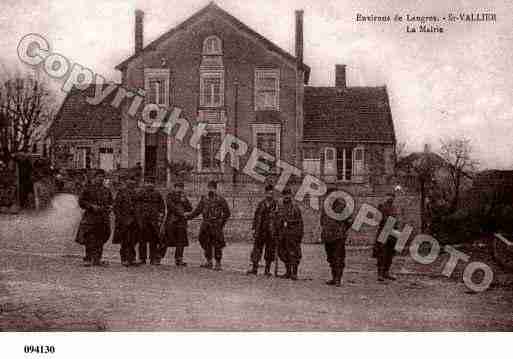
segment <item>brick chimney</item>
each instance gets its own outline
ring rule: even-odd
[[[135,54],[138,54],[143,48],[143,35],[144,29],[143,24],[144,12],[141,10],[137,9],[136,11],[135,9],[135,29],[134,33],[135,37]]]
[[[346,65],[339,65],[337,64],[335,68],[335,86],[336,88],[341,90],[346,88]]]
[[[298,68],[302,66],[303,62],[304,41],[303,40],[303,20],[304,10],[296,10],[295,13],[296,24],[295,27],[295,54]]]

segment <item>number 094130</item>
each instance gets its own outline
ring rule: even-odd
[[[24,348],[24,352],[28,354],[32,353],[41,354],[51,354],[55,353],[55,347],[52,345],[25,345]]]

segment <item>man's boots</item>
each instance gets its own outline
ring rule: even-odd
[[[207,262],[204,262],[206,263],[200,265],[201,268],[213,269],[213,265],[212,260],[207,260]]]
[[[298,279],[298,265],[296,264],[292,265],[291,266],[291,274],[290,279],[295,281],[296,280]]]
[[[378,268],[378,276],[377,280],[380,282],[384,282],[385,280],[384,274],[382,269],[380,268]]]
[[[285,274],[281,276],[281,278],[288,279],[290,279],[292,274],[292,269],[290,264],[286,264],[285,266],[286,268],[286,272]]]
[[[215,271],[222,271],[222,267],[220,259],[218,262],[217,260],[214,268]]]
[[[271,266],[272,262],[266,262],[265,266],[264,275],[268,277],[271,276]]]
[[[252,269],[249,270],[245,273],[248,275],[257,275],[258,273],[258,263],[253,263],[252,265]]]
[[[396,278],[390,275],[389,271],[385,271],[383,277],[386,279],[394,281],[398,278]]]
[[[338,269],[335,271],[334,282],[334,286],[339,287],[341,287],[342,281],[342,279],[343,269]]]
[[[332,266],[331,271],[332,279],[326,282],[327,285],[335,285],[336,283],[336,271]]]
[[[175,262],[176,266],[180,267],[184,267],[187,266],[187,263],[182,260],[184,259],[177,259]]]

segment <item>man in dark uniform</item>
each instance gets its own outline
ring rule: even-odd
[[[395,254],[395,250],[396,238],[388,236],[385,243],[382,243],[377,240],[386,223],[389,216],[397,218],[398,211],[394,205],[395,195],[394,193],[389,193],[386,198],[385,202],[379,205],[378,208],[382,215],[382,219],[379,224],[374,247],[373,255],[377,260],[378,281],[382,282],[386,279],[395,280],[396,278],[390,275],[389,271],[392,264],[393,257]]]
[[[187,232],[187,221],[185,217],[186,212],[192,212],[192,207],[190,202],[184,192],[184,182],[179,182],[174,184],[174,190],[169,193],[166,198],[167,214],[165,225],[165,234],[162,242],[161,255],[162,259],[165,255],[167,247],[175,247],[175,264],[178,266],[184,266],[188,265],[183,260],[184,250],[189,244]]]
[[[351,226],[351,218],[342,221],[330,217],[323,208],[321,212],[320,220],[321,230],[321,241],[324,243],[327,260],[331,269],[332,279],[326,282],[326,284],[340,287],[344,268],[345,266],[345,248],[347,236],[347,232]],[[346,205],[342,199],[339,198],[334,201],[332,208],[335,213],[342,213]],[[336,190],[333,188],[328,190],[328,195]]]
[[[265,247],[265,253],[264,258],[266,263],[264,273],[266,276],[270,276],[271,265],[275,258],[276,242],[274,236],[273,217],[276,213],[277,203],[273,196],[273,186],[268,184],[265,188],[265,198],[258,205],[255,212],[252,226],[254,243],[250,258],[252,265],[252,269],[247,272],[248,275],[257,275],[259,263]]]
[[[217,193],[217,182],[211,180],[208,184],[208,195],[202,197],[199,203],[193,212],[185,217],[190,220],[201,214],[203,218],[200,228],[199,241],[203,251],[207,262],[200,267],[218,270],[222,270],[221,264],[223,249],[226,245],[223,230],[226,223],[231,214],[227,203],[225,199]],[[212,258],[214,257],[216,261],[215,267],[213,267]]]
[[[121,262],[124,266],[130,266],[135,264],[135,247],[138,237],[138,229],[136,211],[136,207],[137,195],[135,190],[136,186],[136,181],[131,178],[126,178],[123,187],[119,189],[114,202],[113,211],[115,215],[115,229],[113,243],[117,244],[121,244],[120,252]]]
[[[101,259],[103,251],[103,246],[108,240],[110,236],[110,213],[112,202],[112,195],[109,189],[104,186],[104,182],[105,176],[103,171],[98,171],[90,185],[89,183],[79,197],[79,206],[86,211],[82,218],[77,236],[77,242],[84,245],[86,253],[84,260],[86,266],[96,266],[102,264]]]
[[[138,235],[139,238],[138,243],[139,265],[146,264],[148,257],[148,244],[149,246],[149,254],[150,264],[155,265],[160,264],[160,230],[164,215],[165,209],[165,205],[161,194],[157,191],[152,183],[145,183],[137,198],[137,220],[139,228]]]
[[[292,200],[292,191],[287,187],[283,192],[283,198],[282,202],[277,208],[275,228],[278,239],[278,253],[280,260],[284,262],[286,269],[286,274],[282,277],[287,279],[297,280],[298,268],[302,256],[301,247],[301,243],[304,232],[302,216],[300,209]]]

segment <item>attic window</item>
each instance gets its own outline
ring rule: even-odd
[[[204,40],[203,47],[203,55],[222,55],[222,51],[221,40],[216,36],[209,36]]]

